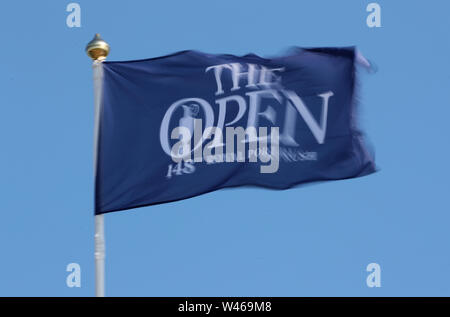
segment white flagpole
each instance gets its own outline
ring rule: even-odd
[[[95,244],[95,249],[94,253],[95,257],[95,291],[96,297],[105,297],[105,249],[104,226],[104,215],[100,215],[95,215],[95,232],[94,236]],[[102,91],[103,68],[102,61],[94,60],[93,65],[94,89],[94,139],[94,179],[96,175],[97,157],[98,131],[99,125]]]
[[[95,291],[96,297],[105,297],[105,250],[104,227],[104,215],[96,215],[95,218],[95,279]]]
[[[99,34],[96,34],[93,40],[89,42],[86,48],[86,52],[93,60],[94,93],[94,146],[94,179],[96,175],[97,157],[97,146],[99,131],[99,124],[102,100],[103,72],[103,68],[102,61],[105,60],[109,52],[109,45],[101,39]],[[104,216],[102,215],[95,215],[95,232],[94,236],[95,244],[95,249],[94,253],[95,259],[95,291],[96,297],[105,297],[105,248],[104,225]]]

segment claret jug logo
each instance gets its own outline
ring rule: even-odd
[[[209,76],[215,82],[214,107],[205,98],[195,97],[182,98],[171,104],[164,115],[160,129],[160,140],[163,151],[177,164],[169,166],[167,177],[195,172],[195,163],[205,162],[209,164],[241,162],[260,163],[260,173],[274,173],[278,171],[280,157],[285,161],[290,162],[308,160],[317,160],[317,153],[304,151],[296,138],[296,128],[301,118],[317,144],[323,144],[325,140],[329,99],[333,96],[333,91],[326,91],[314,96],[322,105],[318,115],[314,116],[303,100],[293,91],[283,88],[281,79],[285,68],[269,68],[256,64],[230,63],[210,66],[205,69],[205,76]]]

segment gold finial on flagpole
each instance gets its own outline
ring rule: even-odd
[[[87,45],[85,50],[88,56],[95,61],[101,61],[105,60],[108,54],[109,54],[110,48],[108,44],[99,36],[101,35],[97,33],[94,37]]]

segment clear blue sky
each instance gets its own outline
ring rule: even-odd
[[[379,173],[363,178],[302,186],[284,192],[252,188],[223,190],[183,201],[105,215],[107,252],[106,275],[106,295],[114,296],[450,296],[449,134],[447,129],[450,116],[450,26],[448,1],[378,1],[382,8],[382,28],[371,29],[366,26],[366,6],[370,1],[303,0],[291,1],[96,1],[78,0],[82,10],[81,28],[67,28],[65,6],[72,1],[9,1],[2,1],[0,20],[1,49],[0,54],[0,210],[0,295],[31,296],[90,296],[94,295],[93,224],[93,92],[91,62],[84,52],[85,45],[98,31],[112,47],[109,61],[153,57],[187,49],[218,53],[274,55],[291,46],[332,46],[355,45],[379,67],[378,74],[361,76],[361,122],[375,147]],[[66,283],[66,264],[78,262],[82,270],[82,288],[67,288]],[[382,288],[367,288],[365,267],[373,261],[381,265]]]

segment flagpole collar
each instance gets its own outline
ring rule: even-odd
[[[107,42],[106,42],[99,36],[101,35],[97,33],[94,37],[87,45],[85,50],[87,54],[92,60],[97,61],[101,61],[105,60],[108,54],[109,54],[110,48]]]

